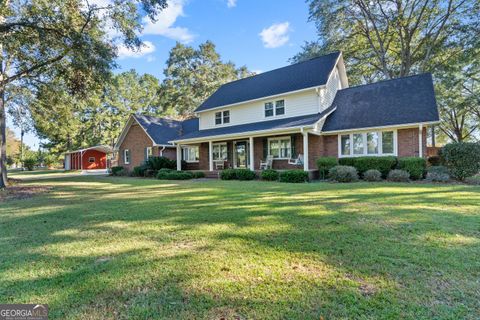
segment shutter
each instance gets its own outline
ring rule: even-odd
[[[297,158],[296,149],[296,135],[294,134],[292,135],[291,136],[291,158],[293,159]]]
[[[263,160],[267,160],[266,159],[268,155],[268,140],[267,138],[263,138]]]

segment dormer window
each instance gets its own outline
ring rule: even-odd
[[[266,102],[264,111],[265,113],[265,117],[270,117],[284,115],[285,113],[285,101],[283,100],[278,100],[274,102]]]
[[[215,125],[227,124],[230,123],[230,114],[229,110],[225,110],[227,111],[220,112],[216,112],[215,115]]]

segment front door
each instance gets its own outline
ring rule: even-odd
[[[238,141],[234,143],[235,147],[235,167],[238,168],[247,168],[249,164],[249,159],[248,142],[246,141]]]

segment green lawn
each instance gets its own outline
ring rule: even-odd
[[[45,178],[61,177],[66,176],[79,175],[82,171],[66,171],[62,169],[53,170],[49,169],[38,169],[40,170],[26,171],[15,170],[7,173],[9,178],[24,180],[31,180]]]
[[[480,313],[480,186],[368,183],[342,184],[316,183],[298,185],[260,182],[210,181],[167,182],[129,178],[97,177],[75,177],[27,182],[27,185],[53,185],[50,191],[25,200],[11,200],[0,204],[0,303],[49,303],[51,319],[150,318],[197,319],[369,319],[479,319]]]

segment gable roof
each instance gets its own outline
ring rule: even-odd
[[[325,85],[331,72],[335,66],[341,54],[340,52],[335,52],[330,54],[319,57],[249,77],[224,84],[201,104],[194,112],[200,112],[219,107],[243,102],[294,91]]]
[[[321,131],[326,132],[365,128],[432,122],[440,121],[434,93],[432,75],[428,73],[389,80],[338,90],[332,104],[337,110],[328,116]]]
[[[143,128],[156,145],[167,145],[171,144],[169,141],[175,140],[184,134],[194,131],[198,131],[198,118],[189,119],[184,121],[180,121],[171,119],[163,118],[159,118],[151,116],[139,115],[134,115],[134,117],[137,121]]]

